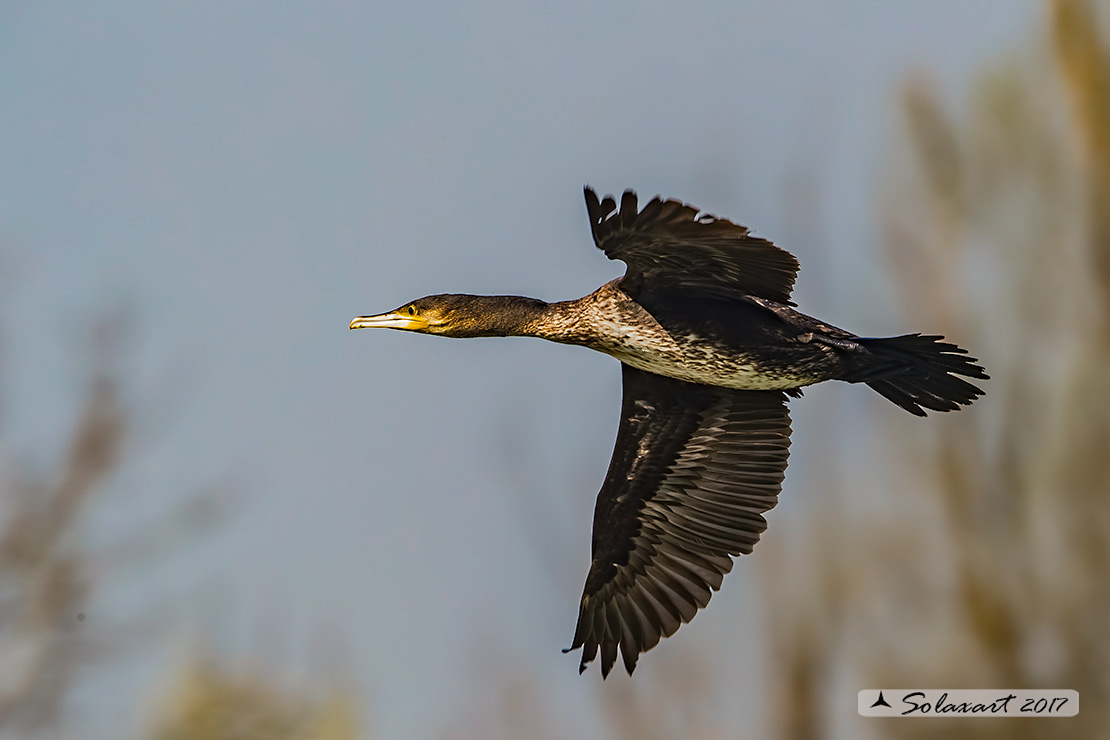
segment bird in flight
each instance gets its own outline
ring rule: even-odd
[[[910,334],[886,338],[861,337],[798,312],[789,298],[799,265],[794,256],[738,224],[703,213],[686,203],[656,197],[639,211],[634,191],[601,199],[587,186],[585,196],[593,239],[608,258],[626,262],[626,273],[581,299],[550,303],[518,296],[431,295],[386,313],[352,319],[350,328],[389,328],[453,337],[528,336],[587,347],[615,357],[622,363],[623,399],[619,429],[611,462],[596,502],[589,567],[572,644],[565,652],[582,649],[580,672],[600,653],[602,677],[609,675],[619,653],[630,675],[640,657],[706,606],[739,555],[750,553],[767,525],[763,515],[776,504],[787,464],[791,428],[786,399],[801,396],[801,387],[828,380],[864,383],[911,414],[956,410],[984,393],[964,378],[989,378],[967,351],[934,335]]]

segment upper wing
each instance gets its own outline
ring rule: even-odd
[[[583,648],[580,672],[601,651],[603,677],[610,673],[619,646],[626,669],[631,675],[639,655],[673,633],[707,603],[733,565],[730,557],[750,552],[767,523],[761,514],[776,504],[787,463],[790,429],[784,394],[779,391],[744,391],[692,384],[648,373],[623,365],[622,418],[611,463],[596,504],[591,559],[572,649]]]
[[[631,290],[666,288],[692,288],[706,294],[730,298],[748,294],[787,304],[799,266],[794,256],[767,240],[751,236],[746,227],[706,214],[699,214],[698,209],[675,200],[662,200],[656,196],[637,214],[637,198],[633,190],[624,191],[619,208],[611,195],[600,201],[595,191],[587,185],[585,195],[594,241],[609,258],[623,260],[628,268],[622,287]]]

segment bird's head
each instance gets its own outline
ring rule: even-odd
[[[389,328],[455,337],[501,336],[523,333],[522,327],[548,304],[534,299],[512,296],[480,296],[460,294],[443,294],[423,297],[384,314],[356,317],[350,322],[349,329],[372,328]]]

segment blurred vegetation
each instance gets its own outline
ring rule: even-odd
[[[912,77],[901,92],[906,130],[885,174],[880,204],[883,244],[904,301],[907,325],[944,333],[987,360],[989,395],[969,411],[916,426],[876,414],[873,424],[890,430],[892,461],[883,498],[899,499],[877,515],[851,507],[849,494],[838,495],[846,507],[831,522],[827,510],[808,525],[818,535],[792,539],[814,543],[768,594],[770,612],[803,616],[774,620],[777,735],[798,740],[872,731],[891,737],[1004,738],[1106,737],[1110,711],[1110,371],[1110,3],[1056,0],[1046,4],[1042,32],[984,71],[963,106],[952,106],[924,77]],[[981,720],[877,721],[833,716],[845,675],[852,687],[1069,688],[1080,692],[1080,715],[1072,719],[993,722]]]
[[[93,371],[83,410],[76,422],[56,473],[32,475],[9,454],[4,454],[0,491],[0,666],[0,733],[55,732],[61,718],[64,700],[81,670],[105,652],[104,633],[99,629],[85,626],[83,610],[96,584],[90,563],[94,559],[81,540],[81,524],[102,483],[118,466],[127,418],[120,404],[115,379],[106,366],[100,363]]]
[[[150,737],[154,740],[355,740],[361,736],[356,712],[345,694],[337,692],[319,699],[311,698],[306,691],[280,687],[257,671],[233,671],[222,665],[211,654],[201,653],[193,662],[172,691]]]
[[[120,617],[104,613],[102,597],[125,567],[151,568],[170,550],[189,544],[223,515],[229,497],[222,490],[205,490],[186,495],[178,507],[106,544],[95,544],[88,523],[100,512],[121,504],[110,483],[136,453],[135,439],[142,415],[128,399],[125,376],[127,320],[123,314],[106,315],[90,324],[85,393],[62,452],[43,469],[26,464],[0,436],[0,737],[90,737],[82,711],[68,700],[77,688],[110,677],[123,659],[177,636],[167,633],[167,604],[154,604],[138,616]],[[160,740],[352,740],[360,735],[354,712],[340,692],[316,700],[312,691],[283,688],[262,671],[233,673],[206,656],[196,659],[166,699],[164,710],[148,736]],[[142,706],[135,706],[136,717],[146,712]]]

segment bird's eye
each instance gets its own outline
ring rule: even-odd
[[[407,310],[407,311],[410,316],[414,316],[416,314],[416,310],[414,306],[410,305]]]

